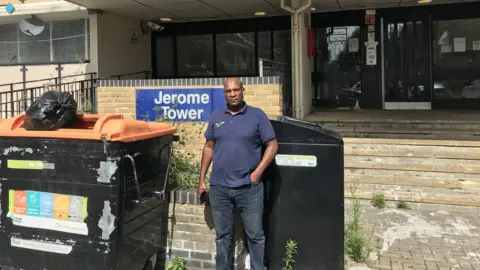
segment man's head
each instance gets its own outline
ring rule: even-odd
[[[244,100],[244,89],[243,84],[240,79],[236,77],[232,77],[225,80],[224,85],[224,95],[228,105],[233,106],[238,106],[242,104]]]

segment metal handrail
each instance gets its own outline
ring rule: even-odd
[[[23,82],[17,82],[13,83],[1,84],[0,87],[22,84],[25,84],[38,82],[54,80],[58,80],[58,77],[53,77],[49,78],[41,79],[27,81]],[[63,79],[66,78],[70,78],[84,76],[94,76],[96,75],[95,71],[90,73],[77,74],[75,75],[64,76],[60,77]]]

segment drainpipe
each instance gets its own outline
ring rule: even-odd
[[[291,6],[287,6],[285,3],[286,0],[281,0],[281,8],[289,12],[293,15],[293,21],[294,21],[292,29],[293,33],[293,39],[292,44],[294,49],[292,55],[293,83],[293,91],[294,107],[293,116],[300,119],[300,117],[303,105],[302,103],[303,101],[302,95],[298,94],[301,92],[300,85],[301,87],[300,78],[300,65],[299,65],[302,54],[302,50],[299,49],[301,45],[299,23],[298,24],[300,14],[307,10],[311,5],[311,0],[307,0],[305,4],[295,9]]]

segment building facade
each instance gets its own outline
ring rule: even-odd
[[[358,99],[360,107],[366,109],[476,109],[480,108],[480,26],[480,3],[465,3],[376,9],[373,16],[366,16],[367,10],[362,10],[315,13],[311,14],[311,28],[315,45],[311,57],[311,89],[302,89],[311,92],[314,108],[333,108],[342,107],[357,95],[355,89],[362,90]],[[153,74],[158,78],[169,78],[234,76],[256,76],[260,73],[259,58],[267,59],[278,62],[289,63],[291,59],[291,25],[289,16],[279,17],[169,24],[163,31],[152,36]],[[375,64],[368,63],[367,58],[368,49],[365,43],[373,38],[376,43]]]

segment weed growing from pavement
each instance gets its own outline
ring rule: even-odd
[[[357,198],[356,193],[358,186],[357,182],[350,186],[350,191],[352,195],[353,201],[352,217],[350,221],[346,224],[344,232],[344,252],[348,257],[356,262],[360,262],[365,260],[368,252],[368,242],[367,235],[365,231],[361,222],[361,217],[362,213],[360,204],[360,200]]]
[[[400,209],[411,210],[411,209],[410,205],[405,202],[406,201],[400,200],[397,203],[397,208]]]
[[[371,202],[372,206],[376,208],[381,209],[385,208],[386,204],[386,202],[385,198],[383,194],[375,194],[372,198]]]
[[[298,251],[298,245],[296,241],[289,239],[291,240],[287,241],[285,248],[285,256],[284,260],[285,262],[285,266],[281,269],[284,270],[292,270],[295,262],[295,258],[294,260],[295,255],[297,255]]]

